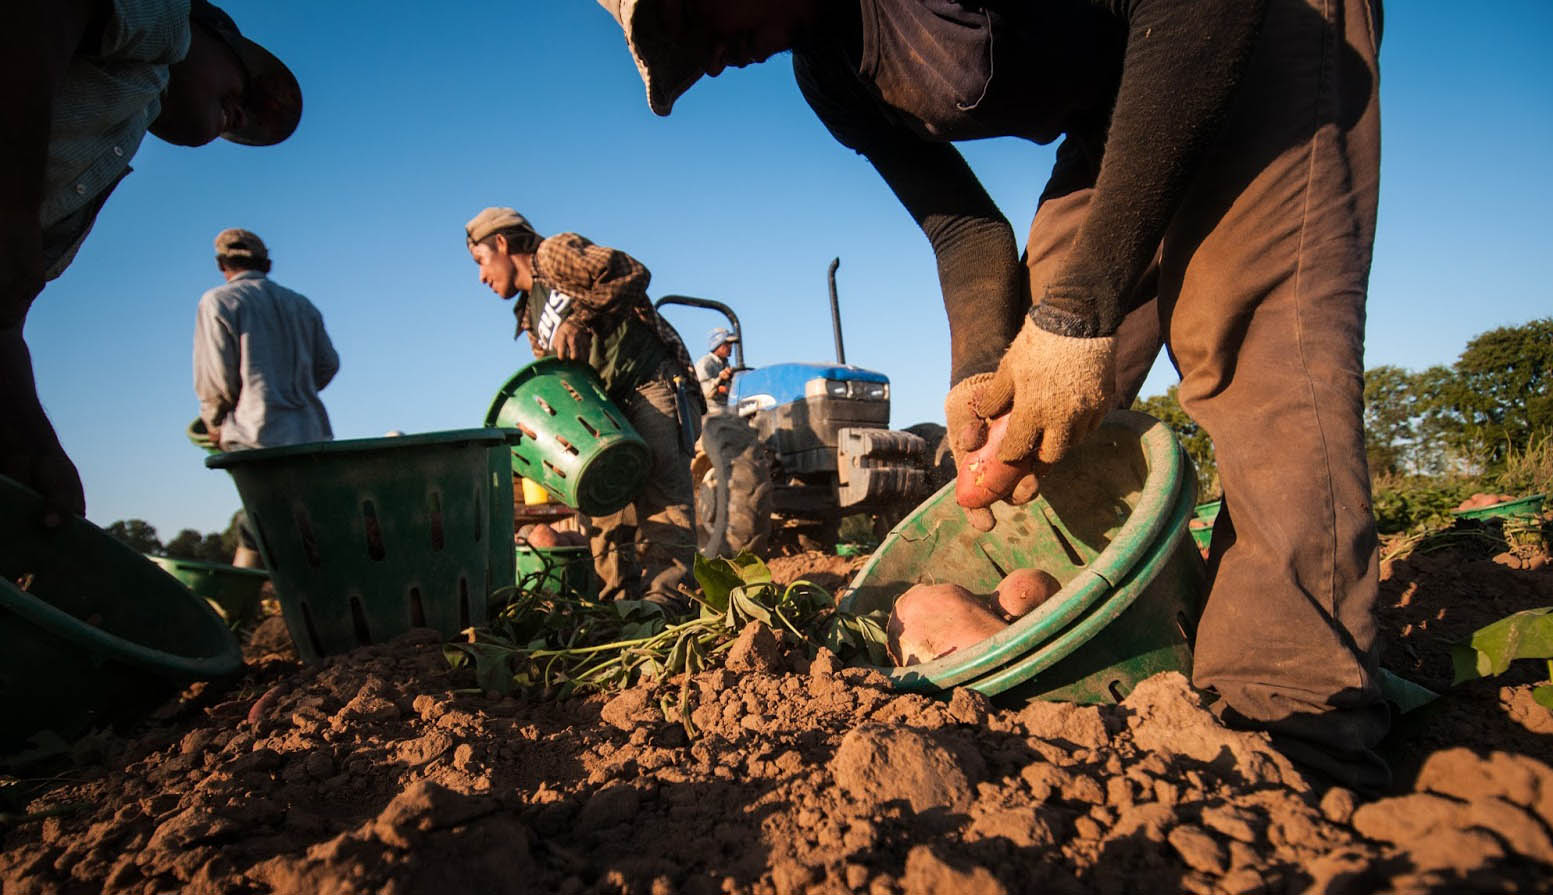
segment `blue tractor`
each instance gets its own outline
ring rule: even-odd
[[[735,311],[718,300],[666,295],[656,305],[681,305],[717,311],[725,317],[734,336],[733,374],[727,406],[715,406],[704,420],[691,473],[695,483],[699,549],[709,555],[728,555],[744,548],[759,553],[796,546],[808,549],[832,549],[843,517],[866,513],[879,534],[953,476],[952,458],[944,446],[944,427],[926,422],[903,430],[889,430],[890,382],[885,374],[846,364],[834,279],[839,260],[832,261],[828,271],[836,363],[787,362],[752,368],[744,363],[742,329]]]

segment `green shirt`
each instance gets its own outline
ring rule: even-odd
[[[599,375],[610,398],[619,400],[646,383],[673,377],[672,356],[656,333],[634,314],[622,314],[606,332],[595,332],[588,363]],[[554,355],[553,342],[556,329],[571,313],[573,301],[571,297],[545,283],[536,281],[528,294],[527,315],[529,334],[536,350],[547,355]]]

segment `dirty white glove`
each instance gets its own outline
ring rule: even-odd
[[[1081,338],[1055,335],[1027,320],[990,379],[974,389],[974,412],[985,420],[1009,412],[1011,417],[1001,444],[997,448],[997,459],[1011,463],[1032,458],[1045,465],[1055,464],[1077,443],[1096,429],[1114,404],[1115,337]]]

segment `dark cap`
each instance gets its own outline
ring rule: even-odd
[[[239,144],[260,146],[277,144],[288,138],[296,129],[302,113],[302,99],[300,87],[294,75],[279,59],[259,45],[243,36],[230,16],[206,0],[191,0],[190,22],[205,28],[224,42],[234,53],[247,72],[247,90],[243,101],[244,123],[241,128],[221,133],[223,138]]]

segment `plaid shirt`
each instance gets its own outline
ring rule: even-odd
[[[671,353],[686,382],[696,382],[692,360],[677,332],[654,308],[646,293],[651,276],[647,268],[632,256],[618,250],[598,245],[576,233],[562,233],[543,240],[536,251],[534,262],[535,278],[574,298],[569,318],[596,333],[612,330],[626,315],[633,315],[651,328]],[[529,328],[525,301],[520,319],[520,327]]]

